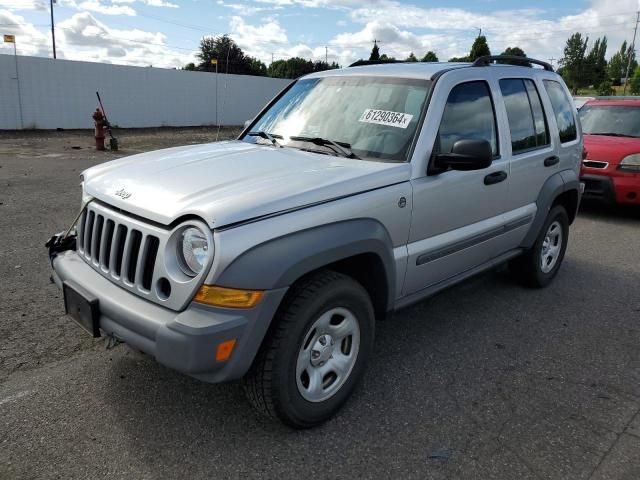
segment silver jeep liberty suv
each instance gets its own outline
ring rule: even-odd
[[[357,66],[307,75],[292,83],[261,111],[236,140],[143,153],[95,166],[82,173],[82,212],[71,230],[48,241],[55,283],[63,289],[66,312],[94,336],[106,335],[146,353],[162,364],[208,383],[242,378],[249,400],[259,411],[300,429],[326,421],[346,401],[364,372],[372,350],[376,320],[480,272],[508,261],[515,276],[526,285],[542,288],[551,282],[561,265],[581,195],[578,173],[583,151],[581,129],[566,86],[549,65],[531,58],[483,57],[471,63],[399,63]]]

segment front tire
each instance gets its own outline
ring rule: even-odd
[[[243,383],[246,395],[253,407],[261,413],[273,418],[277,418],[295,428],[307,428],[320,424],[334,415],[349,397],[364,371],[373,346],[375,321],[371,300],[363,287],[350,277],[333,271],[322,271],[302,280],[293,286],[274,318],[272,327]]]
[[[551,209],[543,226],[533,246],[519,257],[510,262],[510,268],[516,279],[528,287],[541,288],[549,285],[558,272],[564,257],[568,242],[569,230],[569,219],[564,206],[557,205]]]

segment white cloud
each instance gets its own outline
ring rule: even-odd
[[[13,11],[28,10],[44,10],[48,9],[48,2],[45,0],[7,0],[9,1],[0,3],[0,8]]]
[[[79,4],[77,7],[80,10],[92,11],[106,15],[118,15],[135,16],[136,14],[134,9],[127,5],[104,4],[96,0],[88,0]]]
[[[2,33],[7,34],[15,35],[16,39],[16,47],[19,55],[46,56],[50,54],[50,44],[49,46],[50,37],[42,33],[33,26],[25,21],[24,17],[5,10],[0,10],[0,24],[3,24]],[[9,53],[13,54],[13,44],[0,43],[0,53]]]
[[[175,8],[179,8],[179,6],[175,4],[165,0],[143,0],[143,3],[147,5],[156,7]]]
[[[151,65],[170,68],[181,67],[194,60],[195,49],[177,49],[167,45],[167,38],[163,33],[145,31],[138,29],[125,30],[111,28],[99,21],[90,12],[79,12],[68,18],[57,23],[56,28],[56,42],[58,58],[77,60],[145,66]],[[16,35],[16,43],[18,54],[23,55],[51,57],[51,38],[47,28],[39,30],[21,16],[5,10],[0,10],[0,24],[4,24],[3,33]],[[13,54],[13,45],[0,43],[0,53]]]

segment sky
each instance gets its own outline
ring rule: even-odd
[[[609,46],[607,55],[611,56],[625,39],[631,42],[640,0],[456,0],[450,1],[400,0],[57,0],[54,10],[58,58],[130,65],[179,68],[194,60],[201,37],[229,34],[246,53],[265,62],[297,56],[317,60],[335,61],[344,66],[360,58],[368,58],[374,39],[379,40],[380,52],[403,60],[412,52],[419,58],[432,49],[441,60],[468,54],[471,44],[480,31],[486,36],[492,53],[497,54],[509,46],[519,46],[531,57],[547,60],[561,58],[565,41],[570,34],[579,31],[593,39],[606,34]],[[0,0],[0,34],[15,34],[18,55],[52,56],[49,0]],[[0,43],[0,53],[14,53],[12,44]]]

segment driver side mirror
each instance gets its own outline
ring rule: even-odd
[[[449,169],[462,171],[479,170],[491,166],[493,155],[491,144],[487,140],[469,139],[463,139],[455,142],[450,153],[440,153],[435,155],[433,167],[434,166],[436,172],[442,172]]]

